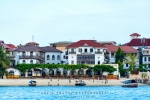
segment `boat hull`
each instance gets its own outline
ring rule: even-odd
[[[87,84],[74,84],[77,86],[85,86]]]

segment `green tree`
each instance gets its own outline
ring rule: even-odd
[[[8,67],[10,63],[10,61],[7,56],[4,49],[0,46],[0,78],[1,76],[3,80],[3,76],[6,71],[6,70]]]
[[[123,52],[120,47],[119,47],[116,53],[115,58],[115,62],[118,63],[118,61],[123,62],[123,60],[125,56]]]
[[[126,71],[127,70],[123,69],[123,61],[122,63],[119,59],[118,62],[119,68],[120,76],[125,76]]]
[[[130,66],[129,70],[130,70],[132,74],[135,70],[135,68],[136,64],[135,66],[136,62],[138,62],[137,58],[136,60],[137,56],[138,55],[128,54],[127,55],[125,61],[126,64],[127,62]]]

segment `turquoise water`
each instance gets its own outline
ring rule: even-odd
[[[39,86],[35,87],[21,86],[10,86],[6,87],[0,87],[0,100],[150,100],[150,91],[149,93],[150,87],[148,86],[140,86],[137,88],[124,88],[120,86],[82,86],[84,87],[76,86]]]

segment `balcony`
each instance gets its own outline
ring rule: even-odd
[[[10,60],[14,60],[15,59],[15,55],[8,55],[8,57]]]
[[[100,51],[96,51],[98,52],[95,52],[95,54],[102,54],[104,53]]]
[[[150,53],[145,53],[144,51],[143,55],[150,55]]]
[[[33,59],[42,60],[43,62],[44,58],[44,57],[36,55],[36,56],[31,55],[27,56],[28,55],[23,55],[18,57],[21,59]]]
[[[76,54],[76,52],[72,51],[70,52],[68,53],[70,54]]]

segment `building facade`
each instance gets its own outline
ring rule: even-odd
[[[68,64],[86,64],[93,65],[98,64],[102,64],[106,61],[104,61],[104,57],[105,47],[99,43],[94,40],[82,40],[78,41],[68,46],[67,45],[68,55]]]

